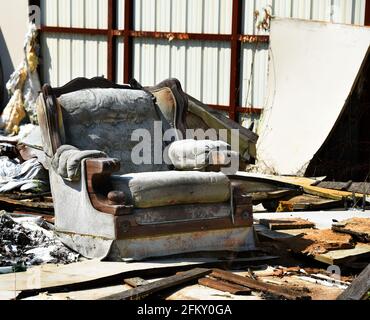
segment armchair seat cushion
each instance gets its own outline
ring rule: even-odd
[[[130,202],[137,208],[146,208],[183,204],[208,203],[219,203],[228,201],[230,198],[230,181],[224,174],[213,172],[179,171],[162,171],[160,172],[146,172],[112,176],[112,181],[113,185],[116,190],[124,191]]]

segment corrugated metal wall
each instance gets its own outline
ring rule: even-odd
[[[186,41],[140,38],[135,38],[133,46],[133,76],[144,85],[153,85],[169,77],[177,77],[182,83],[185,91],[208,104],[228,105],[230,90],[230,69],[231,51],[229,42],[201,41]],[[199,33],[230,34],[232,22],[232,0],[134,0],[134,30]],[[44,81],[56,86],[62,85],[73,78],[79,76],[89,77],[107,75],[107,40],[105,36],[97,36],[43,33],[42,37],[43,73]],[[257,30],[254,14],[257,9],[261,14],[266,6],[271,5],[274,16],[289,17],[364,25],[365,0],[244,0],[243,5],[243,22],[242,33],[247,34],[268,34]],[[108,0],[41,0],[42,25],[53,26],[107,29]],[[266,92],[268,53],[268,44],[246,43],[242,45],[240,76],[240,100],[243,107],[263,108]],[[119,38],[117,45],[117,82],[123,83],[123,62],[124,46],[123,39]],[[124,0],[117,0],[117,21],[118,29],[124,29]],[[249,125],[251,116],[243,116],[243,124]]]

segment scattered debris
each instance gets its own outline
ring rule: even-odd
[[[367,295],[370,290],[370,263],[361,273],[351,284],[337,299],[338,300],[361,300],[365,298],[367,299],[369,298]]]
[[[294,252],[306,254],[314,256],[316,255],[325,253],[331,250],[350,249],[354,248],[355,246],[350,235],[336,233],[329,229],[328,230],[324,230],[306,229],[301,235],[297,235],[292,241],[289,241],[289,246]]]
[[[199,284],[207,287],[215,289],[235,295],[250,295],[251,293],[251,289],[245,287],[240,285],[220,280],[215,280],[214,278],[210,277],[206,277],[198,280]]]
[[[27,266],[37,265],[45,263],[57,263],[66,264],[76,262],[79,255],[66,248],[54,235],[51,231],[42,227],[46,222],[38,218],[13,218],[4,211],[0,213],[0,266],[13,266],[22,263]]]
[[[338,223],[333,224],[332,229],[337,232],[349,234],[353,236],[358,240],[362,242],[370,242],[370,218],[353,218],[348,220],[342,221]]]
[[[260,291],[271,294],[278,297],[282,297],[289,300],[293,300],[310,299],[310,297],[304,289],[300,290],[296,290],[292,288],[284,287],[279,286],[265,283],[252,279],[234,274],[233,273],[217,269],[215,269],[210,275],[215,278],[219,279],[240,285],[255,290]]]
[[[148,296],[159,291],[185,283],[204,276],[212,271],[208,269],[197,268],[195,269],[157,281],[126,291],[112,295],[101,300],[138,300]]]

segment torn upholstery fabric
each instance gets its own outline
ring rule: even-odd
[[[107,154],[101,151],[95,150],[86,150],[82,151],[77,148],[73,146],[67,145],[62,145],[56,152],[52,160],[52,166],[55,171],[62,177],[67,180],[72,181],[76,181],[80,180],[81,174],[81,163],[83,159],[92,158],[106,158]]]
[[[123,191],[128,198],[129,201],[133,203],[136,208],[148,208],[174,205],[202,203],[221,203],[230,200],[230,182],[226,175],[216,172],[182,171],[161,171],[154,174],[150,172],[135,173],[122,175],[112,175],[112,182],[115,189]]]
[[[187,140],[174,141],[169,147],[168,154],[169,158],[177,170],[202,170],[211,165],[215,164],[213,155],[223,156],[230,163],[232,155],[233,156],[239,157],[239,154],[230,150],[231,148],[229,144],[223,141],[202,140],[185,139]]]

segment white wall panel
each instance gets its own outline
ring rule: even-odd
[[[63,34],[49,34],[45,33],[42,37],[43,57],[42,69],[44,82],[49,83],[53,86],[59,86],[63,85],[76,77],[84,77],[91,78],[91,77],[107,75],[107,42],[105,37],[99,36],[90,36]]]
[[[135,12],[134,17],[134,26],[136,30],[151,31],[176,32],[231,34],[232,1],[228,0],[138,0],[134,0],[134,7]]]
[[[41,0],[42,18],[42,24],[49,26],[70,27],[107,29],[108,5],[108,0]]]
[[[261,0],[247,1],[249,0],[243,2],[243,32],[246,34],[256,33],[263,34],[267,32],[262,31],[258,32],[256,28],[256,20],[254,17],[254,13],[257,9],[261,16],[264,8],[271,5],[273,16],[279,17],[287,17],[310,20],[316,20],[339,23],[364,25],[365,7],[366,0]]]
[[[148,39],[135,39],[134,44],[134,76],[138,81],[144,85],[153,85],[170,77],[175,77],[180,80],[186,92],[203,101],[210,104],[228,105],[229,101],[230,65],[230,46],[226,43],[191,41],[186,42]]]
[[[231,51],[229,43],[223,42],[183,41],[159,39],[135,38],[133,46],[133,67],[134,77],[144,85],[153,85],[169,77],[175,77],[180,80],[185,91],[206,103],[224,105],[229,105]],[[133,21],[135,30],[150,31],[226,34],[231,34],[232,16],[232,0],[134,0],[134,12]],[[61,85],[78,76],[94,77],[107,74],[107,42],[104,36],[88,36],[65,34],[44,34],[42,38],[43,72],[45,80],[53,85]],[[263,14],[263,9],[271,5],[273,16],[307,19],[341,23],[364,24],[365,10],[365,0],[244,0],[242,9],[243,23],[242,30],[243,34],[269,34],[256,28],[255,10]],[[52,26],[107,29],[108,0],[41,0],[42,12],[42,24]],[[242,106],[261,108],[265,106],[268,56],[268,44],[242,44],[240,76],[240,98]],[[124,47],[123,38],[118,38],[116,49],[116,81],[123,84],[123,71]],[[125,0],[117,0],[117,29],[124,29],[124,12]],[[253,116],[242,116],[242,121],[246,126],[259,117]]]
[[[119,38],[117,39],[116,48],[116,55],[117,59],[116,64],[116,82],[120,84],[123,84],[124,82],[124,63],[123,65],[124,57],[124,40],[123,38]]]

